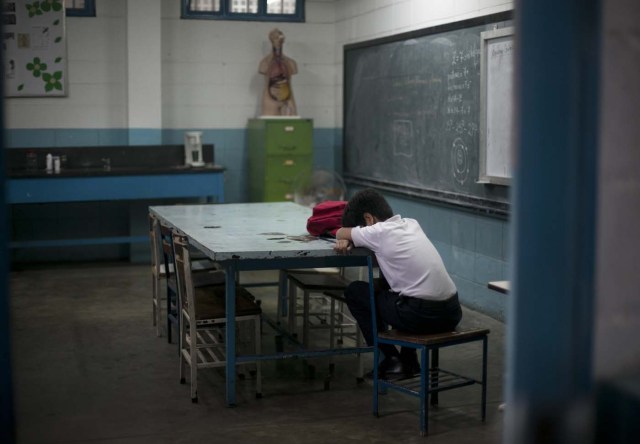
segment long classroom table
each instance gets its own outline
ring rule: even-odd
[[[178,231],[187,236],[191,244],[224,268],[227,277],[226,282],[226,398],[228,407],[236,404],[235,366],[237,362],[277,359],[292,357],[312,357],[354,353],[372,352],[372,347],[356,347],[321,350],[299,350],[260,356],[236,355],[235,318],[235,278],[237,271],[256,270],[271,270],[296,268],[367,266],[371,292],[373,283],[372,258],[367,250],[355,249],[348,255],[337,254],[333,249],[333,243],[327,240],[310,236],[306,231],[306,223],[313,210],[290,202],[271,203],[153,206],[148,210],[159,219],[160,223]]]

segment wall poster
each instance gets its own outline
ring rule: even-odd
[[[65,29],[65,11],[63,0],[16,0],[2,2],[3,14],[3,33],[5,97],[58,97],[67,95],[67,53]]]

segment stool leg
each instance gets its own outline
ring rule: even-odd
[[[428,404],[427,400],[428,394],[429,378],[430,374],[429,369],[429,356],[426,347],[421,347],[420,351],[421,353],[421,360],[423,364],[421,367],[420,388],[420,428],[421,436],[426,436],[428,433]]]
[[[185,383],[186,365],[187,365],[186,358],[183,353],[183,349],[186,350],[185,343],[186,345],[186,334],[187,334],[184,323],[183,321],[179,330],[179,342],[178,346],[180,363],[180,369],[179,373],[180,379],[180,383],[183,384]]]
[[[280,318],[284,318],[287,316],[288,308],[287,294],[288,286],[288,281],[285,270],[279,270],[279,285],[278,287],[279,291],[277,305],[277,319],[279,324]]]
[[[362,353],[357,353],[357,379],[356,377],[357,383],[364,382],[364,373],[363,358]],[[356,343],[356,347],[361,347],[363,342],[363,338],[361,333],[358,327],[356,325],[356,334],[355,332],[356,337],[355,339]]]
[[[344,309],[343,304],[341,301],[337,303],[338,310],[337,313],[337,319],[339,320],[338,327],[338,344],[342,345],[344,342],[345,333],[344,332],[344,322],[345,324],[344,315]]]
[[[487,337],[486,334],[483,338],[483,347],[482,370],[482,380],[481,411],[481,415],[482,421],[485,421],[486,413],[486,402],[487,380],[487,354],[488,350]]]
[[[255,351],[256,355],[261,355],[261,316],[257,315],[254,320],[255,338],[254,336],[255,346]],[[261,360],[256,360],[256,398],[262,398],[262,375]]]
[[[329,334],[330,336],[329,343],[330,341],[329,347],[331,350],[335,349],[335,299],[330,298],[330,319],[329,326],[330,330]],[[329,356],[329,377],[333,377],[335,368],[335,365],[333,361],[333,356]]]
[[[189,333],[191,342],[190,349],[190,374],[191,382],[190,380],[191,392],[191,399],[193,403],[198,403],[197,388],[197,364],[198,366],[197,357],[197,333],[195,325],[189,325]]]
[[[310,295],[308,291],[304,289],[303,294],[303,335],[302,342],[305,349],[308,349],[310,331],[309,327],[310,317],[309,312],[310,314]]]
[[[153,326],[156,326],[157,306],[158,300],[159,300],[158,296],[157,287],[157,280],[155,275],[152,271],[152,300],[153,310],[152,314],[153,320]]]
[[[380,415],[378,413],[379,392],[378,367],[379,353],[379,348],[374,346],[373,372],[373,414],[376,418]]]
[[[296,330],[296,318],[297,314],[296,299],[296,286],[290,281],[287,283],[288,287],[288,325],[290,334],[294,337],[297,337]]]
[[[172,328],[171,321],[169,315],[171,312],[171,291],[167,287],[166,309],[167,335],[167,339],[168,343],[172,343],[172,333],[171,326]]]
[[[431,377],[431,382],[430,387],[433,389],[437,389],[439,380],[439,348],[435,348],[431,350],[431,365],[430,369]],[[439,401],[438,392],[436,391],[431,394],[431,406],[437,406]]]
[[[336,317],[335,304],[335,299],[330,298],[330,319],[329,326],[330,330],[329,334],[330,336],[329,340],[330,344],[330,349],[335,349],[335,335],[336,323],[335,315]]]

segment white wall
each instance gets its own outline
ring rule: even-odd
[[[333,1],[307,0],[306,5],[306,23],[239,22],[202,20],[181,20],[178,2],[174,0],[163,0],[162,50],[163,66],[163,128],[244,128],[248,118],[259,115],[259,100],[262,94],[263,78],[257,73],[259,61],[272,50],[267,34],[277,26],[286,36],[284,53],[296,61],[299,71],[292,79],[299,115],[314,119],[315,127],[331,127],[335,125],[333,96],[336,86],[336,76],[333,51],[335,14]]]
[[[337,77],[333,51],[335,44],[334,34],[335,6],[333,0],[306,0],[306,23],[235,22],[208,20],[180,20],[180,0],[162,0],[162,69],[156,72],[157,77],[137,80],[149,83],[162,82],[162,128],[245,128],[247,119],[258,114],[258,99],[261,93],[262,79],[257,72],[259,61],[271,50],[267,34],[273,27],[280,27],[286,35],[285,53],[298,63],[299,72],[292,80],[300,115],[314,119],[316,127],[331,127],[335,126],[334,101]],[[127,59],[129,45],[127,24],[127,0],[97,1],[97,18],[67,17],[69,94],[67,98],[19,98],[6,100],[6,128],[67,128],[71,129],[128,128],[130,122],[146,122],[145,116],[129,116],[128,87],[129,72]],[[130,26],[146,26],[144,22]],[[154,57],[155,52],[149,52],[148,57]]]
[[[299,72],[292,80],[300,115],[314,119],[315,128],[338,128],[342,126],[342,48],[344,44],[512,9],[512,1],[497,0],[306,0],[306,23],[235,22],[208,20],[180,20],[180,0],[162,0],[162,21],[161,70],[151,82],[162,81],[162,129],[204,128],[208,129],[245,128],[247,118],[258,115],[262,80],[257,71],[258,62],[271,50],[266,34],[275,27],[280,27],[286,35],[285,54],[297,61]],[[15,98],[6,100],[6,128],[127,129],[130,122],[147,121],[143,116],[129,116],[128,77],[127,0],[97,1],[97,18],[67,17],[69,94],[67,98]]]
[[[162,114],[161,57],[161,4],[154,0],[138,0],[127,2],[127,66],[128,128],[141,128],[162,129]]]
[[[438,25],[505,11],[513,9],[513,1],[502,0],[356,0],[336,0],[336,40],[339,47],[346,43],[351,43]]]

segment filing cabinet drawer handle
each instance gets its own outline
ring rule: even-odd
[[[295,161],[292,159],[288,159],[283,162],[284,167],[285,166],[293,166],[295,165]]]

